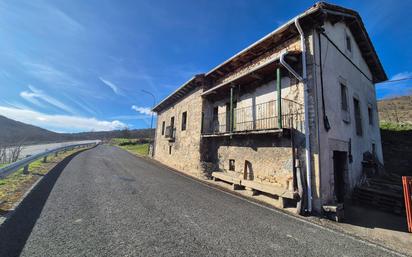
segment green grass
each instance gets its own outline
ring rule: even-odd
[[[149,143],[138,143],[139,139],[116,138],[114,138],[110,140],[110,145],[115,145],[134,154],[143,156],[147,156],[148,154]]]
[[[132,141],[132,139],[122,138],[113,138],[110,140],[110,144],[115,145],[119,145],[119,144],[127,142]]]
[[[22,168],[6,177],[7,178],[0,179],[0,200],[4,200],[7,202],[6,206],[11,206],[9,205],[19,199],[26,189],[30,187],[39,177],[38,175],[44,175],[50,171],[57,163],[61,161],[68,156],[80,150],[79,149],[75,149],[59,154],[56,158],[53,153],[47,157],[47,162],[43,164],[43,157],[33,162],[29,166],[29,174],[23,174],[23,168]],[[3,205],[1,208],[5,207]]]
[[[130,152],[134,154],[145,156],[148,154],[148,150],[149,144],[135,144],[137,145],[133,145],[119,146],[119,147]]]
[[[4,167],[10,164],[8,163],[1,163],[0,166],[0,168]]]
[[[381,122],[380,124],[380,128],[384,130],[399,131],[403,131],[412,130],[412,125],[410,124],[403,124],[388,122]]]

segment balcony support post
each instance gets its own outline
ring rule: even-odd
[[[229,127],[230,137],[232,137],[232,135],[234,124],[234,117],[233,94],[234,87],[232,85],[230,88],[230,114],[229,119],[230,125]]]
[[[276,78],[277,96],[277,106],[278,122],[278,128],[281,129],[282,127],[282,114],[281,97],[281,76],[280,69],[279,66],[276,70]]]

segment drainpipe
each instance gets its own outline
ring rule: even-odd
[[[308,89],[307,82],[306,59],[306,46],[305,37],[302,29],[299,23],[299,18],[296,18],[294,22],[297,29],[300,35],[301,46],[302,58],[302,77],[285,61],[285,56],[287,55],[287,51],[283,52],[280,57],[280,63],[301,82],[303,83],[304,87],[304,107],[305,129],[305,143],[306,147],[305,156],[305,160],[307,168],[306,176],[307,182],[307,212],[311,214],[312,208],[312,188],[311,181],[312,169],[311,165],[310,144],[309,118],[308,107]]]
[[[302,80],[304,87],[304,99],[305,133],[306,156],[306,160],[307,172],[306,171],[307,179],[307,196],[308,212],[311,213],[312,209],[312,189],[311,180],[312,170],[311,166],[310,143],[309,117],[308,108],[308,93],[306,63],[306,46],[305,37],[302,29],[299,23],[299,19],[297,17],[295,20],[295,25],[299,32],[301,41],[302,59]]]

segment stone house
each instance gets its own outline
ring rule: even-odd
[[[321,212],[323,205],[335,205],[343,201],[362,177],[362,161],[365,152],[373,153],[379,161],[383,163],[375,90],[374,84],[388,79],[381,64],[359,14],[355,11],[338,6],[320,2],[205,74],[196,75],[159,103],[152,110],[158,113],[154,152],[154,158],[170,166],[196,176],[212,177],[232,183],[235,188],[248,188],[278,197],[288,204],[296,204],[301,210]]]

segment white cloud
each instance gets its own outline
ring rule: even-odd
[[[118,86],[117,86],[113,83],[109,81],[104,79],[101,77],[99,77],[100,80],[114,92],[115,94],[120,95],[120,92]]]
[[[43,102],[45,102],[69,113],[75,113],[74,110],[62,102],[44,93],[43,91],[36,88],[30,85],[29,86],[30,91],[22,91],[20,94],[21,97],[30,102],[33,104],[40,106],[44,106]]]
[[[154,114],[151,110],[150,108],[146,107],[141,107],[133,105],[131,108],[137,112],[138,112],[145,115],[152,115],[152,113]]]
[[[398,73],[393,76],[392,76],[390,80],[399,80],[403,79],[410,78],[412,77],[412,72],[409,72],[405,71],[407,72],[402,72]]]
[[[0,113],[5,116],[12,119],[22,122],[35,125],[41,127],[56,131],[74,132],[79,131],[104,131],[120,129],[127,127],[125,124],[117,120],[109,121],[103,120],[99,120],[95,118],[75,116],[63,115],[54,115],[44,114],[36,111],[25,109],[21,109],[10,107],[0,106]]]

